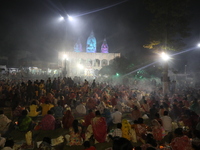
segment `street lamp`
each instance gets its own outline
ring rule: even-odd
[[[62,16],[60,16],[59,20],[62,21],[64,20],[64,17]]]
[[[200,47],[200,43],[198,43],[197,46]]]
[[[75,19],[73,17],[68,15],[68,17],[69,21],[73,21]]]
[[[67,55],[65,53],[63,56],[64,63],[63,76],[64,77],[66,77],[67,73]]]
[[[166,95],[169,91],[169,84],[168,69],[168,61],[170,58],[170,56],[164,52],[162,52],[160,56],[161,56],[162,60],[164,60],[163,73],[162,81],[163,83],[163,94]]]

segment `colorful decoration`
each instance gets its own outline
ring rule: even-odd
[[[107,43],[105,38],[101,47],[101,53],[109,53],[108,51],[109,47],[108,49],[108,44]]]
[[[80,41],[80,40],[79,38],[77,42],[74,46],[74,52],[82,52],[82,45]]]
[[[96,38],[94,36],[93,30],[87,40],[86,52],[91,53],[96,53]]]

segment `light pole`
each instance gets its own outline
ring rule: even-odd
[[[162,52],[161,55],[162,60],[164,60],[163,71],[163,75],[162,79],[163,85],[163,94],[166,95],[169,91],[169,84],[168,69],[168,60],[170,59],[169,55],[164,52]]]
[[[187,65],[185,65],[185,79],[187,83]]]
[[[64,77],[66,77],[67,73],[67,55],[65,54],[63,55],[64,63],[63,76]]]

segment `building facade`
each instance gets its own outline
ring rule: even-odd
[[[58,66],[64,69],[66,69],[67,73],[67,76],[96,76],[98,75],[98,71],[104,66],[106,66],[110,64],[114,58],[119,57],[120,57],[120,53],[109,53],[108,45],[106,41],[106,39],[105,38],[101,47],[101,53],[95,52],[97,51],[96,44],[96,39],[93,32],[91,32],[91,33],[87,40],[86,46],[86,50],[84,51],[82,50],[82,46],[80,40],[80,38],[77,42],[74,47],[74,51],[72,52],[62,51],[58,52]]]

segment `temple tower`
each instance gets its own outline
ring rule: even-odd
[[[87,44],[86,48],[86,52],[91,53],[96,53],[96,38],[94,36],[93,30],[87,40],[87,42],[86,46]]]
[[[82,45],[80,41],[80,40],[79,38],[74,46],[74,52],[82,52]]]
[[[101,47],[101,53],[109,53],[109,50],[108,52],[109,48],[106,40],[105,38]]]

